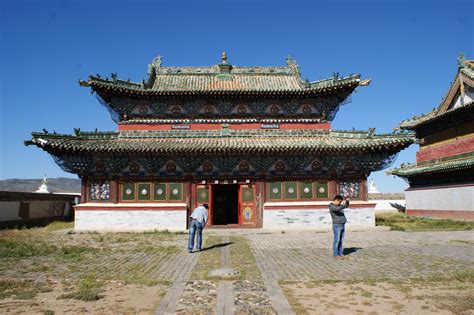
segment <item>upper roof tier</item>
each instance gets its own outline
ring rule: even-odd
[[[98,75],[89,77],[88,81],[80,80],[80,85],[90,87],[99,94],[104,93],[121,94],[125,96],[145,97],[162,96],[230,95],[260,95],[264,94],[281,95],[315,95],[344,88],[354,89],[360,85],[368,85],[371,80],[361,80],[360,75],[356,74],[341,78],[336,74],[328,79],[310,82],[302,80],[298,66],[292,57],[286,57],[287,66],[275,67],[246,67],[234,66],[227,62],[227,54],[223,53],[221,63],[217,65],[205,67],[162,67],[162,56],[157,56],[148,67],[148,79],[138,83],[118,79],[116,74],[112,74],[112,78],[102,78]]]
[[[367,154],[385,151],[395,153],[411,145],[415,140],[414,135],[410,133],[376,135],[373,130],[365,131],[307,130],[193,130],[189,131],[175,130],[168,131],[156,131],[84,132],[77,131],[75,135],[65,135],[46,133],[32,133],[32,140],[25,141],[25,145],[35,145],[52,154],[69,153],[85,153],[89,154],[106,153],[116,153],[127,154],[134,153],[168,155],[181,155],[204,154],[208,155],[237,154],[304,154],[315,153],[336,154],[340,153],[347,154],[360,153]]]
[[[464,58],[464,54],[461,53],[458,59],[458,71],[446,95],[439,106],[426,114],[414,117],[399,124],[401,129],[420,131],[422,129],[432,130],[436,123],[449,128],[449,120],[455,115],[460,116],[469,117],[466,113],[471,112],[474,105],[474,60],[467,60]],[[452,122],[458,123],[458,120]]]

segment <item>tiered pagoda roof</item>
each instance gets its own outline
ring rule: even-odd
[[[397,152],[407,147],[414,142],[414,135],[409,133],[376,135],[371,131],[366,132],[354,131],[299,130],[171,130],[167,131],[131,131],[86,133],[81,131],[75,135],[62,135],[46,133],[32,133],[32,139],[24,143],[28,145],[35,145],[52,154],[67,153],[132,153],[145,154],[176,155],[185,154],[189,155],[256,154],[294,154],[317,153],[366,153],[382,151]]]
[[[403,177],[411,177],[431,175],[440,175],[446,173],[458,172],[470,172],[471,175],[474,175],[474,153],[469,153],[458,156],[454,156],[446,158],[442,158],[434,161],[430,161],[426,163],[408,164],[404,164],[399,168],[389,172],[391,174]],[[468,175],[467,173],[464,175]]]
[[[458,60],[458,71],[446,95],[439,106],[429,113],[400,123],[400,128],[406,130],[412,130],[416,132],[418,138],[423,138],[429,135],[458,125],[462,123],[467,124],[474,119],[474,60],[465,60],[462,53]],[[474,177],[474,152],[466,152],[468,153],[457,154],[435,159],[428,160],[412,164],[404,164],[400,168],[389,171],[389,173],[395,175],[407,178],[412,182],[422,183],[435,182],[441,180],[448,172],[452,178],[460,178],[469,179]]]
[[[221,64],[208,67],[162,67],[162,57],[158,55],[149,66],[148,75],[148,80],[138,83],[118,79],[115,73],[111,79],[98,76],[90,76],[87,81],[80,80],[80,85],[87,87],[100,94],[117,93],[124,95],[148,98],[162,96],[195,96],[200,95],[213,96],[236,96],[240,97],[247,96],[269,95],[282,96],[312,96],[345,89],[353,90],[360,85],[368,85],[370,80],[360,80],[360,75],[356,74],[341,78],[336,74],[331,78],[312,82],[301,80],[299,68],[291,56],[287,58],[287,66],[279,67],[241,67],[228,64],[224,55]]]
[[[465,60],[462,53],[458,60],[459,65],[457,73],[446,95],[439,106],[428,113],[402,122],[400,124],[400,129],[412,130],[416,131],[427,126],[431,126],[454,116],[461,116],[473,110],[474,102],[470,97],[466,98],[465,99],[466,89],[474,88],[474,60]],[[457,97],[465,98],[462,102],[460,105],[455,106],[456,99]]]

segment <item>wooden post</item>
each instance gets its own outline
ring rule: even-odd
[[[88,198],[87,197],[87,178],[82,178],[81,183],[81,197],[80,202],[82,203],[86,203]]]

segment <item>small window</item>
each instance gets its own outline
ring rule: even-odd
[[[101,183],[91,183],[90,186],[90,195],[89,195],[91,200],[109,200],[110,198],[110,186],[108,182],[105,182]]]

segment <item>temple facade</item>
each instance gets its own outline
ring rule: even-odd
[[[400,124],[400,128],[416,132],[420,145],[415,164],[406,164],[390,173],[406,179],[410,185],[405,194],[406,198],[406,210],[409,215],[429,216],[439,218],[465,219],[474,220],[474,60],[466,60],[462,54],[458,61],[458,71],[446,95],[440,105],[427,114],[412,118]]]
[[[331,124],[340,106],[348,102],[352,93],[357,87],[369,84],[370,80],[361,80],[358,74],[341,77],[337,74],[328,79],[310,82],[301,79],[299,68],[292,57],[287,57],[285,67],[243,67],[231,65],[224,52],[218,65],[204,67],[164,67],[159,56],[148,66],[148,78],[138,83],[118,79],[115,73],[109,79],[91,75],[87,81],[80,81],[80,85],[91,89],[99,101],[110,113],[119,130],[108,132],[85,132],[78,129],[70,136],[35,131],[26,144],[36,146],[48,152],[62,169],[78,175],[82,181],[82,201],[75,208],[75,229],[80,230],[186,230],[190,211],[198,204],[210,204],[210,227],[240,227],[278,229],[297,229],[329,226],[332,222],[326,207],[335,194],[341,194],[353,201],[347,218],[352,225],[375,226],[374,205],[367,200],[367,178],[371,172],[381,170],[391,165],[399,151],[413,143],[415,139],[412,133],[375,134],[375,130],[357,131],[331,130]]]

